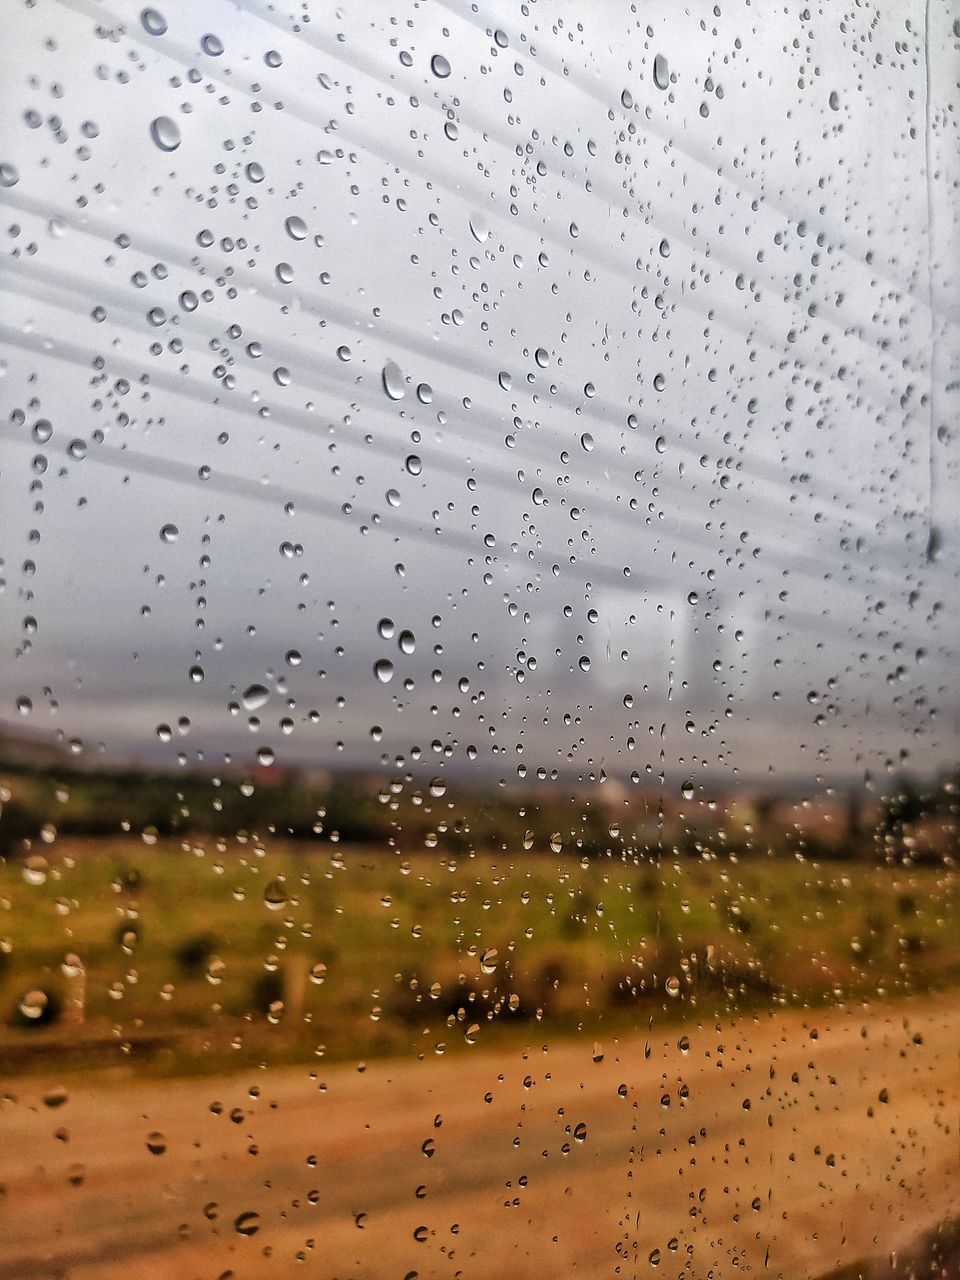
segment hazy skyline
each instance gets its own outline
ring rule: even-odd
[[[7,210],[2,451],[4,725],[152,761],[250,759],[372,767],[418,748],[446,769],[691,776],[855,776],[889,766],[932,770],[958,760],[960,713],[956,693],[958,324],[956,34],[945,4],[910,6],[799,17],[740,4],[685,12],[664,4],[636,17],[615,4],[481,7],[311,8],[297,31],[283,16],[238,1],[222,30],[222,4],[100,5],[77,1],[19,11],[7,24],[2,198]]]

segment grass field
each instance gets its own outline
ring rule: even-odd
[[[960,937],[955,925],[959,873],[948,866],[912,867],[765,857],[664,862],[521,852],[453,857],[434,850],[412,855],[326,842],[158,841],[114,837],[103,840],[60,838],[43,850],[0,866],[0,1053],[7,1066],[44,1057],[51,1043],[89,1056],[121,1054],[175,1070],[222,1069],[226,1060],[352,1059],[399,1053],[446,1053],[538,1033],[599,1035],[606,1029],[641,1028],[649,1022],[725,1014],[744,1008],[899,995],[949,987],[960,978]]]

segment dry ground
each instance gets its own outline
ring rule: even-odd
[[[960,999],[954,994],[862,1008],[750,1015],[731,1022],[657,1030],[603,1043],[568,1041],[424,1060],[381,1060],[369,1064],[272,1069],[235,1076],[163,1082],[91,1073],[61,1080],[68,1097],[59,1104],[47,1081],[13,1080],[0,1113],[0,1277],[94,1280],[289,1276],[382,1278],[613,1276],[689,1275],[814,1277],[854,1260],[898,1249],[960,1208],[958,1109],[960,1074]],[[234,1223],[251,1212],[256,1232],[242,1236]]]

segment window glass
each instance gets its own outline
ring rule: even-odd
[[[0,702],[0,1275],[72,1276],[336,1277],[769,1276],[843,1279],[956,1274],[960,1253],[956,1184],[958,1060],[957,708],[958,20],[945,2],[808,6],[521,3],[296,4],[216,0],[14,0],[4,14],[0,187],[3,215]]]

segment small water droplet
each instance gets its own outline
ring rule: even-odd
[[[147,1149],[151,1154],[159,1156],[164,1154],[167,1149],[167,1143],[162,1133],[155,1131],[148,1135],[146,1142]]]

